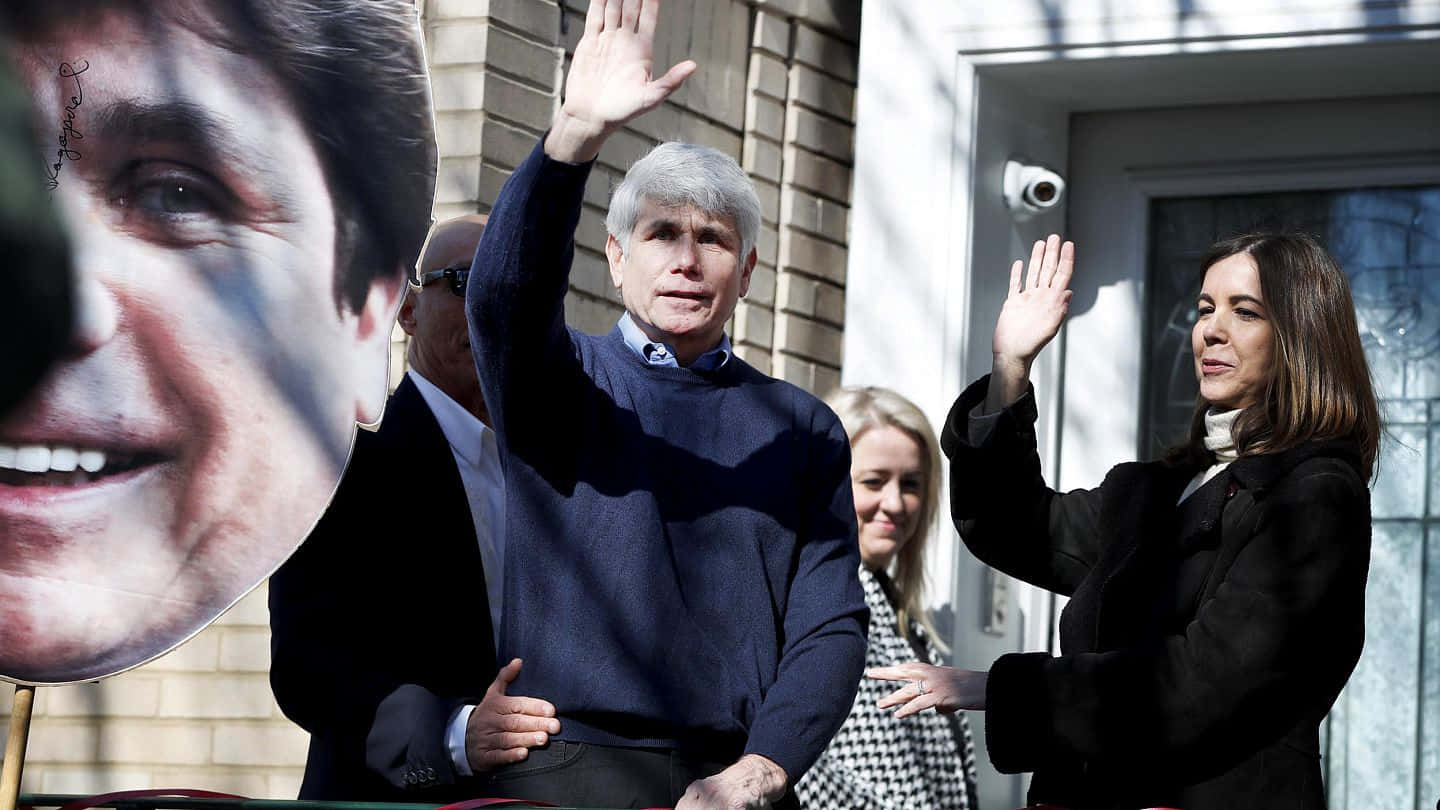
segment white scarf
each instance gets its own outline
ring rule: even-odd
[[[1203,417],[1206,431],[1203,441],[1206,448],[1215,454],[1216,464],[1196,474],[1183,491],[1177,503],[1182,502],[1226,467],[1238,457],[1234,443],[1233,428],[1236,419],[1241,412],[1240,408],[1221,412],[1211,407]]]

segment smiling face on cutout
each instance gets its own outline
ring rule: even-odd
[[[285,88],[260,60],[224,49],[190,28],[114,9],[65,23],[46,35],[17,42],[8,55],[31,95],[44,144],[67,131],[73,153],[60,162],[52,195],[70,231],[78,285],[80,327],[66,359],[0,425],[0,677],[42,684],[100,678],[151,659],[193,634],[270,573],[298,545],[328,503],[343,467],[357,421],[378,419],[390,328],[404,276],[374,281],[363,304],[336,303],[336,210],[318,153]],[[51,169],[57,155],[49,150],[39,158]]]

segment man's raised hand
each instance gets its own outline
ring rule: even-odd
[[[545,143],[545,152],[552,159],[581,164],[594,158],[606,138],[625,123],[654,108],[677,89],[697,67],[691,59],[679,63],[657,78],[653,76],[653,44],[661,0],[591,0],[587,13],[584,34],[578,43],[566,82],[564,100]]]

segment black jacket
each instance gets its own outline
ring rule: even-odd
[[[1359,658],[1364,636],[1364,594],[1370,546],[1369,497],[1352,442],[1312,442],[1289,451],[1238,459],[1179,506],[1176,500],[1198,469],[1161,462],[1123,464],[1113,468],[1099,488],[1060,494],[1045,486],[1035,445],[1032,393],[1005,410],[982,447],[968,442],[969,412],[986,397],[987,377],[964,391],[948,417],[941,442],[952,463],[952,514],[967,545],[982,561],[1023,580],[1070,597],[1060,621],[1061,656],[1014,654],[1001,657],[989,671],[985,730],[991,759],[1004,772],[1035,771],[1030,799],[1081,809],[1168,806],[1192,810],[1239,810],[1282,807],[1324,810],[1317,729]]]
[[[448,801],[482,794],[456,775],[444,742],[446,722],[460,704],[477,702],[497,672],[482,563],[467,498],[449,443],[408,375],[390,399],[379,432],[360,431],[347,469],[331,505],[300,549],[271,579],[272,687],[284,714],[312,734],[300,799],[398,801]]]

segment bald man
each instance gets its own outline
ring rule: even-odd
[[[450,801],[482,795],[484,788],[475,775],[527,757],[527,748],[545,744],[560,725],[549,702],[504,694],[522,667],[517,659],[496,672],[494,628],[501,624],[505,485],[471,349],[464,304],[466,284],[485,218],[467,215],[433,227],[399,314],[399,325],[409,335],[408,372],[388,402],[379,431],[359,433],[346,473],[330,506],[302,547],[271,579],[272,687],[285,714],[312,734],[301,799],[380,801]]]

